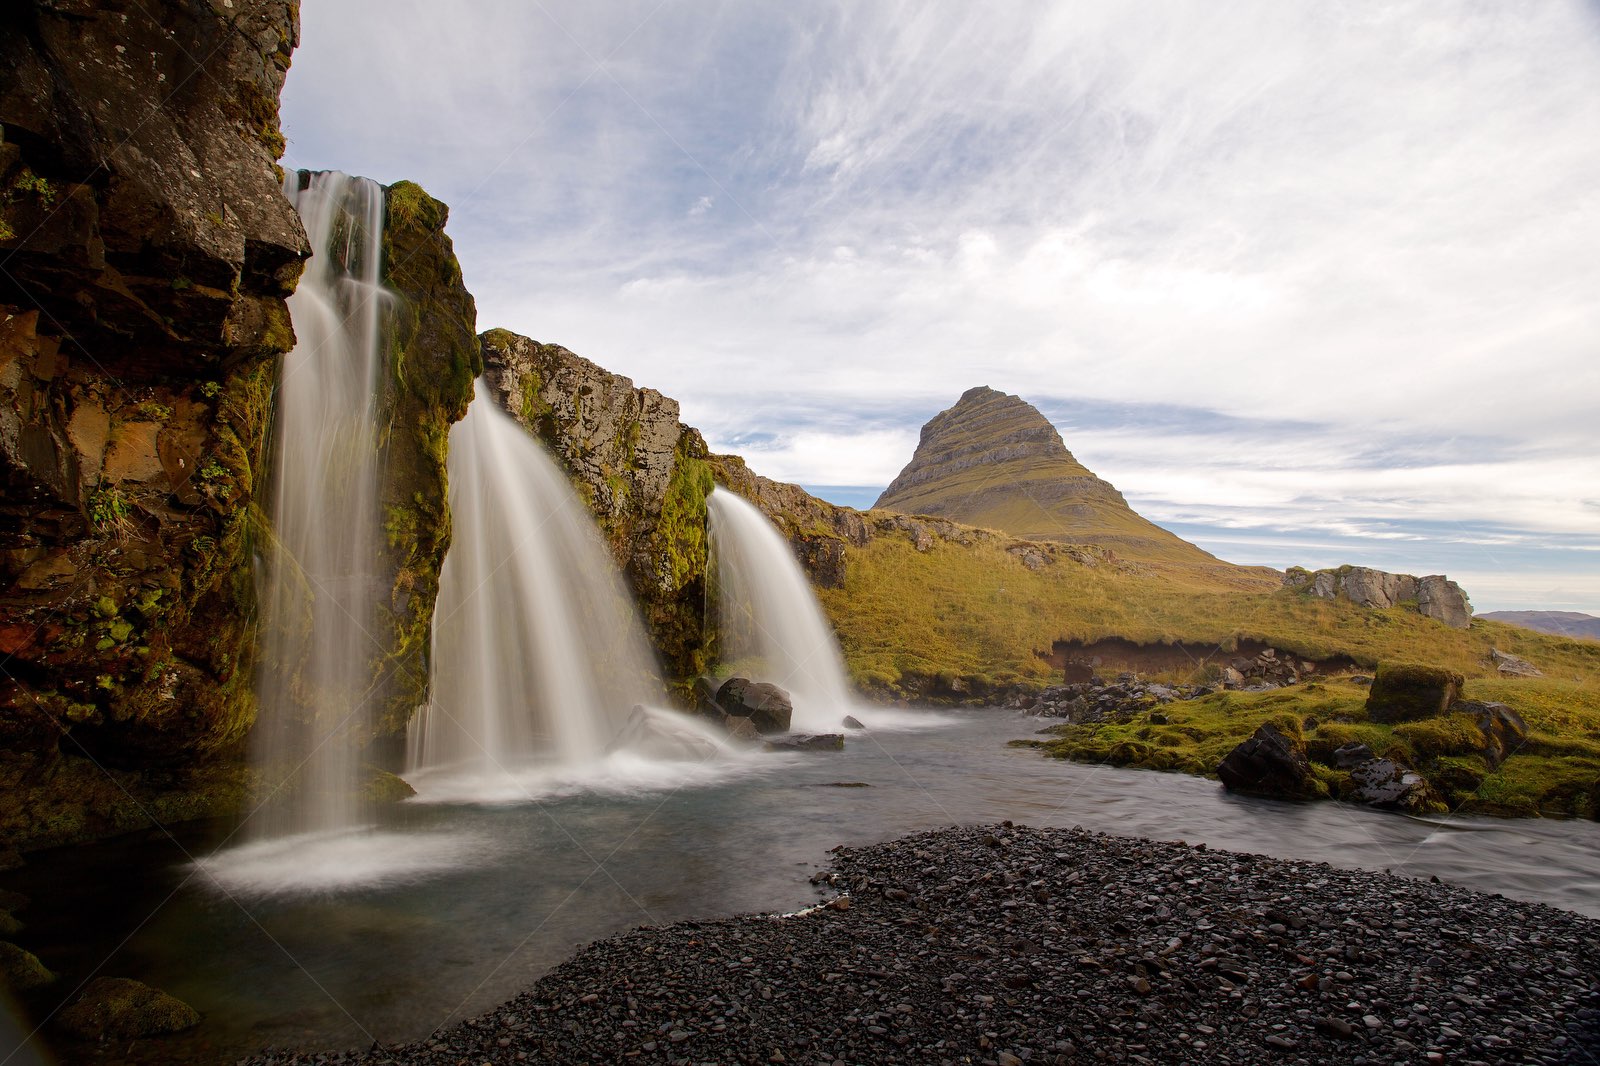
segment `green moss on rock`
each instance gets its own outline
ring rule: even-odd
[[[171,995],[130,979],[101,977],[93,980],[74,1003],[60,1011],[55,1020],[58,1027],[69,1034],[83,1040],[117,1039],[122,1040],[154,1036],[186,1030],[200,1023],[200,1015],[192,1007]]]
[[[14,991],[25,991],[47,985],[55,980],[55,975],[48,970],[39,959],[30,952],[10,942],[0,941],[0,979]]]
[[[1414,663],[1379,663],[1367,703],[1367,715],[1371,721],[1385,723],[1419,720],[1439,716],[1461,695],[1464,679],[1460,673],[1443,668]]]

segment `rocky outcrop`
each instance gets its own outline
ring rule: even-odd
[[[444,232],[449,209],[412,182],[399,182],[386,190],[384,242],[384,285],[394,294],[389,323],[390,350],[386,377],[378,402],[383,479],[380,491],[386,551],[384,573],[389,592],[377,636],[387,648],[373,667],[382,695],[377,728],[392,756],[397,756],[408,721],[425,698],[429,676],[427,659],[440,569],[450,540],[451,525],[446,503],[446,459],[449,428],[464,415],[473,394],[473,381],[483,369],[473,296],[466,290],[450,238]]]
[[[651,389],[635,387],[630,379],[611,373],[558,345],[540,343],[499,328],[482,334],[485,380],[504,409],[548,446],[594,514],[636,597],[653,642],[670,674],[681,677],[703,672],[708,661],[702,633],[707,559],[705,499],[714,486],[708,451],[699,432],[679,422],[678,402]]]
[[[1241,581],[1256,585],[1268,580],[1258,568],[1232,567],[1135,513],[1112,485],[1097,477],[1074,458],[1051,423],[1029,403],[985,386],[966,391],[955,404],[926,423],[911,461],[878,499],[874,507],[908,514],[940,516],[971,525],[1002,530],[1020,538],[1098,545],[1132,562],[1204,567],[1210,570],[1236,570]]]
[[[485,379],[502,407],[551,449],[594,514],[639,603],[653,642],[670,675],[683,678],[705,671],[711,652],[704,630],[708,551],[705,496],[719,483],[755,504],[787,537],[815,582],[825,586],[843,584],[846,546],[866,544],[869,521],[859,512],[820,501],[797,487],[754,475],[739,457],[711,455],[699,431],[680,422],[677,401],[606,370],[558,345],[540,343],[499,328],[482,334]]]
[[[1459,585],[1442,575],[1416,576],[1390,573],[1360,566],[1344,566],[1312,572],[1300,567],[1290,568],[1284,575],[1284,585],[1293,590],[1326,599],[1344,596],[1357,605],[1374,608],[1408,607],[1454,628],[1468,628],[1473,614],[1466,595]]]
[[[237,798],[238,775],[217,768],[251,726],[253,594],[248,565],[276,357],[293,342],[285,302],[308,251],[302,227],[280,188],[277,97],[298,33],[296,5],[285,0],[109,2],[101,4],[16,2],[0,18],[0,353],[0,655],[7,657],[0,708],[0,836],[21,847],[62,842],[222,810]]]

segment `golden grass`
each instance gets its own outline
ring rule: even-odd
[[[981,539],[970,545],[940,539],[920,553],[904,535],[879,534],[864,547],[849,550],[844,586],[818,592],[839,636],[848,667],[858,686],[885,694],[905,693],[917,678],[962,677],[987,685],[1044,685],[1055,679],[1055,671],[1041,657],[1056,640],[1122,638],[1142,644],[1201,645],[1231,652],[1241,640],[1257,640],[1309,660],[1344,656],[1369,669],[1382,660],[1405,660],[1446,667],[1473,679],[1494,676],[1490,648],[1527,658],[1554,680],[1573,682],[1578,690],[1600,691],[1600,642],[1551,636],[1479,618],[1462,631],[1402,608],[1374,610],[1285,590],[1240,590],[1233,575],[1198,568],[1136,569],[1078,562],[1062,554],[1034,571],[1001,542]]]

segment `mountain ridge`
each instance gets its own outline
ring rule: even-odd
[[[1020,398],[982,385],[964,391],[957,402],[924,424],[914,456],[876,501],[873,508],[948,518],[968,525],[997,529],[1022,539],[1098,545],[1136,563],[1237,573],[1263,579],[1275,571],[1229,564],[1139,515],[1113,485],[1093,473],[1072,455],[1057,429],[1037,409]]]

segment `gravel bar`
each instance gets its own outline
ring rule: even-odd
[[[867,847],[836,849],[832,869],[817,878],[839,893],[831,902],[792,916],[747,916],[638,930],[592,944],[498,1009],[414,1044],[350,1053],[267,1053],[248,1063],[671,1063],[978,1063],[998,1065],[1085,1062],[1600,1064],[1600,920],[1438,883],[1070,829],[1038,829],[1008,825],[937,830]]]

